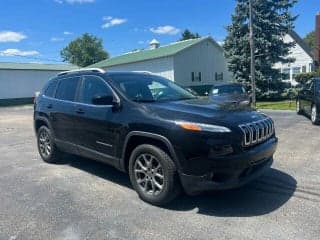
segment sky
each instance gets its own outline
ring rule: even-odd
[[[222,42],[226,35],[225,27],[229,24],[236,4],[235,0],[142,0],[0,0],[1,15],[0,20],[0,62],[28,62],[51,63],[61,63],[60,50],[71,41],[86,32],[103,39],[104,47],[112,57],[137,49],[148,48],[148,43],[155,38],[163,45],[177,41],[180,37],[183,30],[187,28],[194,32],[198,32],[202,36],[212,36],[217,42]],[[295,23],[295,30],[302,37],[315,28],[315,16],[320,10],[320,0],[299,0],[292,10],[293,15],[300,15]]]

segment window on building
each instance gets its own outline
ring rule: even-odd
[[[59,84],[58,88],[56,92],[56,98],[63,100],[72,101],[74,101],[78,84],[80,79],[80,77],[72,77],[74,78],[70,78],[62,79]]]
[[[195,72],[191,72],[191,79],[193,83],[195,80]]]
[[[295,79],[295,76],[301,73],[301,67],[293,67],[292,69],[293,79]]]
[[[302,66],[302,73],[306,73],[307,69],[307,66]]]
[[[200,71],[198,74],[198,80],[201,81],[202,79],[202,75]]]
[[[282,79],[285,80],[289,80],[290,78],[290,68],[283,68],[282,71]]]
[[[215,80],[218,81],[223,81],[223,72],[219,73],[216,72],[215,75]]]

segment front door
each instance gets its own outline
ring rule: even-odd
[[[76,126],[78,134],[78,140],[77,144],[82,155],[89,157],[97,158],[99,160],[115,163],[115,154],[118,135],[117,131],[118,125],[116,120],[118,112],[114,110],[114,106],[112,104],[108,105],[99,105],[94,103],[93,99],[97,97],[113,96],[114,94],[112,90],[102,78],[93,75],[83,76],[76,107],[77,118],[76,119]]]

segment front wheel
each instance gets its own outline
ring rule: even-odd
[[[155,205],[163,205],[174,199],[180,193],[180,188],[175,165],[173,161],[168,154],[158,147],[152,145],[144,144],[134,149],[129,160],[129,172],[131,183],[141,199]]]
[[[320,116],[319,118],[318,113],[316,105],[314,104],[311,108],[311,120],[312,124],[317,125],[319,125],[320,123]]]
[[[297,100],[296,103],[296,110],[297,114],[301,114],[302,112],[301,108],[301,104],[300,100]]]

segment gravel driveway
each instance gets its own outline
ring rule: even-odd
[[[209,193],[194,197],[182,196],[165,208],[155,207],[141,201],[131,187],[128,176],[106,165],[73,156],[66,155],[60,165],[50,165],[41,161],[37,152],[32,124],[32,108],[0,108],[0,240],[54,239],[65,240],[90,239],[202,239],[320,239],[320,127],[312,126],[309,119],[288,111],[266,111],[275,120],[279,143],[273,168],[258,180],[240,189],[230,191]]]

